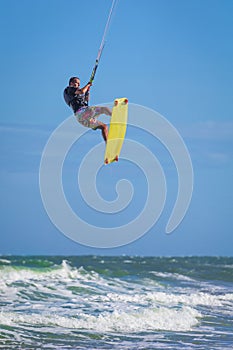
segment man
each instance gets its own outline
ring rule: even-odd
[[[92,84],[90,82],[82,88],[80,88],[80,79],[77,77],[71,77],[69,80],[69,86],[65,88],[64,93],[64,98],[67,104],[72,108],[77,119],[79,123],[94,130],[100,129],[102,131],[102,135],[105,142],[107,142],[108,133],[108,129],[107,125],[96,119],[102,114],[111,116],[111,111],[107,107],[95,106],[88,106],[89,95],[89,91]]]

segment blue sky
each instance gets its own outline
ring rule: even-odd
[[[111,0],[48,0],[33,1],[0,0],[1,48],[1,103],[0,107],[1,155],[1,221],[0,254],[118,254],[143,255],[233,255],[233,221],[232,214],[233,192],[233,106],[232,102],[233,80],[233,25],[232,20],[233,2],[229,0],[173,0],[119,0],[112,21],[106,44],[92,89],[91,104],[99,104],[113,101],[116,97],[127,96],[131,103],[139,104],[158,111],[180,132],[190,153],[194,171],[194,192],[188,212],[179,227],[170,235],[165,235],[165,226],[174,203],[177,187],[176,174],[158,141],[153,147],[164,168],[168,183],[168,196],[164,211],[156,225],[144,236],[131,244],[113,249],[100,249],[83,246],[70,240],[55,228],[46,214],[41,199],[39,187],[39,164],[44,147],[53,130],[72,114],[62,99],[62,93],[70,76],[78,75],[84,84],[88,81],[93,67],[111,4]],[[107,169],[111,177],[118,175],[129,176],[134,172],[129,164],[119,161],[117,170]],[[140,182],[142,187],[136,183],[137,190],[136,199],[136,214],[144,198],[144,182]],[[101,141],[100,134],[87,133],[85,149]],[[110,188],[107,172],[99,182],[100,188]],[[147,144],[148,140],[145,135],[135,132],[135,137]],[[72,193],[73,179],[67,179],[67,191]],[[74,163],[68,162],[65,172],[73,171]],[[75,158],[75,147],[71,157]],[[133,130],[128,131],[133,138]]]

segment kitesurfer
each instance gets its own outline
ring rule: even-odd
[[[107,142],[108,132],[108,126],[102,122],[97,119],[100,115],[104,114],[110,116],[111,116],[111,111],[109,108],[102,106],[88,106],[90,88],[93,84],[90,82],[84,86],[85,87],[80,88],[80,79],[77,77],[71,77],[69,80],[69,85],[65,88],[64,93],[64,98],[66,102],[73,110],[75,116],[78,122],[82,124],[83,126],[88,127],[94,130],[100,129],[101,130],[104,141]]]

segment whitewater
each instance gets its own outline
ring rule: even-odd
[[[53,256],[0,256],[0,349],[152,349],[233,349],[233,258],[209,257],[173,257],[169,258],[157,257],[134,257],[124,256],[118,257],[96,256],[57,257]]]

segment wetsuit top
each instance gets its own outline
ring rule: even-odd
[[[73,109],[74,113],[76,113],[80,108],[88,106],[87,96],[87,92],[86,94],[75,94],[77,88],[69,86],[65,88],[64,93],[64,98],[66,103]]]

